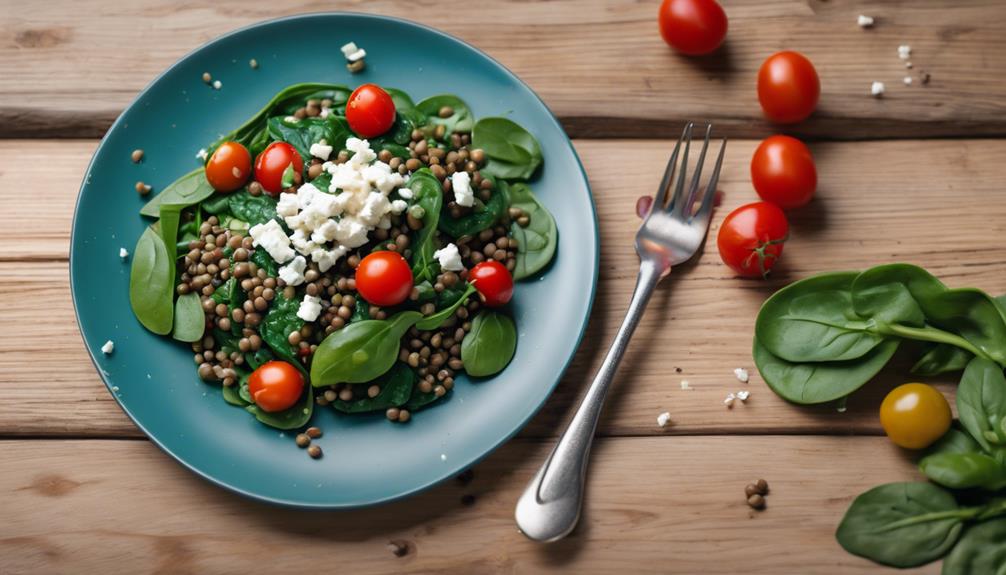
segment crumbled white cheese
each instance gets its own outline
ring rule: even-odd
[[[913,82],[913,78],[910,76],[905,76],[903,79],[903,83],[906,85],[911,85]]]
[[[447,459],[447,455],[443,453],[440,455],[440,459],[443,461],[446,461]]]
[[[868,16],[864,15],[859,15],[857,18],[857,25],[863,28],[868,28],[873,26],[875,21],[873,17]]]
[[[740,401],[744,402],[749,398],[750,394],[750,392],[746,390],[741,391],[737,392],[736,396]]]
[[[114,344],[112,340],[107,340],[100,349],[105,355],[109,355],[113,353],[114,349]]]
[[[215,90],[220,90],[222,87],[222,83],[220,80],[217,80],[213,81],[212,86]]]
[[[408,203],[406,201],[399,199],[391,202],[391,213],[398,215],[405,211],[408,207]]]
[[[671,416],[670,416],[669,412],[663,412],[657,416],[657,424],[661,427],[666,427],[670,424],[671,420]]]
[[[206,149],[204,148],[198,151],[195,157],[200,160],[205,161],[206,161],[208,157],[208,153]]]
[[[119,253],[119,257],[123,260],[127,259],[129,257],[129,253],[127,249],[123,247],[120,247]]]
[[[294,258],[295,254],[294,250],[290,246],[290,240],[281,226],[274,220],[270,220],[264,224],[257,224],[250,229],[249,233],[253,239],[253,246],[264,248],[274,260],[282,264]]]
[[[323,119],[327,118],[331,113],[333,109],[326,107],[322,107],[320,111],[319,117]]]
[[[355,42],[348,42],[340,48],[341,52],[348,58],[350,54],[354,53],[359,49]]]
[[[408,200],[414,197],[413,191],[409,188],[401,188],[397,191],[400,198]]]
[[[346,55],[346,59],[350,62],[356,62],[366,57],[366,51],[363,49],[359,49],[354,52],[350,54]]]
[[[282,217],[287,217],[294,216],[299,212],[300,207],[297,194],[291,193],[281,193],[278,198],[276,209],[277,214]]]
[[[690,384],[688,380],[683,380],[680,382],[680,386],[682,390],[690,390],[694,389],[690,386]]]
[[[448,245],[441,249],[435,251],[434,256],[438,261],[442,271],[461,271],[464,269],[460,254],[456,245],[450,242]]]
[[[278,277],[284,281],[287,285],[294,286],[300,285],[305,281],[304,274],[306,267],[306,260],[303,256],[298,255],[288,264],[279,268],[278,273]]]
[[[732,371],[734,371],[735,376],[740,382],[745,383],[749,383],[749,374],[747,370],[743,368],[736,368]]]
[[[328,160],[333,150],[333,146],[318,142],[311,145],[310,150],[311,155],[322,160]]]
[[[292,116],[288,116],[284,117],[284,122],[289,123],[298,123],[299,119],[295,116],[290,115]]]
[[[733,406],[734,402],[737,398],[737,396],[733,393],[729,393],[726,397],[723,402],[729,409]]]
[[[883,95],[885,91],[885,84],[882,82],[876,81],[871,84],[871,94],[875,97],[879,97]]]
[[[474,195],[470,185],[470,175],[464,171],[457,171],[451,177],[451,182],[452,188],[455,198],[455,202],[460,206],[470,207],[474,205]]]
[[[321,313],[320,297],[308,295],[306,294],[298,309],[297,317],[307,322],[314,322]]]
[[[906,60],[911,56],[912,50],[909,45],[899,45],[898,50],[899,59]]]

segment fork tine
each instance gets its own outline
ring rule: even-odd
[[[676,169],[678,156],[681,143],[685,138],[689,130],[690,124],[683,131],[670,157],[660,184],[657,194],[654,199],[653,206],[662,208],[666,202],[667,190],[673,178]]]
[[[711,214],[714,201],[724,154],[728,139],[724,138],[709,182],[704,193],[701,205],[694,217],[695,220],[699,220],[702,224],[708,224]]]
[[[692,208],[698,192],[704,161],[710,139],[712,125],[707,123],[703,144],[697,164],[689,186],[689,190],[683,201],[674,206],[674,214],[686,218],[692,215]]]
[[[685,144],[684,154],[681,163],[674,189],[674,192],[666,208],[669,211],[673,211],[679,206],[683,199],[682,197],[687,173],[687,169],[692,131],[694,124],[690,121],[686,127],[682,136],[684,140]]]

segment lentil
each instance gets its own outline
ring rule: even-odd
[[[140,163],[143,159],[144,155],[144,151],[141,149],[135,149],[131,154],[131,159],[133,163]]]
[[[321,447],[315,444],[311,444],[307,449],[308,455],[314,459],[318,459],[322,457],[323,453]]]
[[[309,438],[314,439],[320,438],[323,434],[322,430],[319,427],[313,426],[307,429],[305,433]]]
[[[310,437],[304,433],[299,433],[295,438],[295,442],[298,447],[305,448],[309,446],[311,442]]]

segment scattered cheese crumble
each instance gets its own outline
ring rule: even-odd
[[[447,459],[447,458],[446,454],[442,453],[440,456],[440,458],[442,461],[446,461]]]
[[[900,45],[898,48],[898,52],[899,58],[903,60],[907,60],[910,56],[912,51],[911,47],[908,45]]]
[[[217,80],[213,81],[212,85],[215,90],[220,90],[222,87],[222,83],[220,80]]]
[[[868,16],[864,15],[859,15],[857,19],[857,25],[863,28],[868,28],[873,26],[875,21],[873,17]]]
[[[735,368],[734,371],[735,376],[740,382],[745,383],[749,383],[749,374],[747,370],[743,368]]]
[[[308,295],[306,294],[303,301],[301,302],[296,316],[307,322],[314,322],[321,313],[320,297]]]
[[[347,60],[352,63],[361,60],[366,57],[366,50],[360,49],[346,56]]]
[[[690,386],[690,384],[688,380],[683,380],[680,382],[680,386],[682,390],[690,390],[694,389]]]
[[[913,78],[910,76],[905,76],[903,80],[904,84],[907,85],[911,85],[913,82]]]
[[[743,402],[744,402],[749,398],[750,394],[750,392],[746,390],[742,391],[737,392],[736,397]]]
[[[328,160],[333,150],[333,146],[328,145],[323,141],[321,142],[312,144],[309,151],[311,155],[322,160]]]
[[[253,245],[265,249],[274,260],[282,264],[294,258],[295,252],[290,247],[290,240],[279,223],[274,220],[270,220],[264,224],[257,224],[250,229],[249,233],[253,239]]]
[[[442,271],[461,271],[464,269],[460,254],[456,245],[450,242],[447,246],[435,251],[434,256],[438,261]]]
[[[109,355],[113,353],[114,349],[114,344],[112,340],[107,340],[100,349],[105,355]]]
[[[728,408],[732,408],[734,402],[737,398],[737,396],[733,393],[729,393],[726,397],[723,402]]]
[[[120,247],[119,253],[119,257],[124,260],[129,257],[129,253],[127,249],[123,247]]]
[[[208,153],[206,149],[204,148],[198,151],[195,157],[200,160],[205,161],[206,161],[208,157]]]
[[[347,59],[351,53],[352,54],[359,50],[355,42],[348,42],[340,48],[341,51]]]
[[[455,201],[459,206],[470,207],[474,205],[474,194],[470,185],[470,175],[464,171],[457,171],[451,177],[452,189],[455,197]]]
[[[399,188],[398,193],[399,197],[406,200],[413,198],[414,194],[410,188]]]
[[[670,424],[671,420],[671,416],[670,416],[669,412],[664,412],[659,414],[657,418],[657,424],[661,427],[666,427]]]
[[[885,86],[883,82],[876,81],[871,84],[871,95],[876,96],[874,97],[879,97],[883,95],[885,91]]]
[[[305,281],[304,272],[306,268],[306,260],[303,256],[298,255],[288,264],[279,268],[278,273],[278,277],[284,281],[287,285],[293,286],[297,286],[301,284]]]

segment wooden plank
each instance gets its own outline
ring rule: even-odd
[[[709,433],[880,433],[875,411],[884,392],[907,378],[905,362],[852,399],[847,413],[839,415],[829,406],[813,409],[790,406],[773,395],[756,376],[750,358],[752,323],[760,303],[776,288],[799,277],[830,269],[854,269],[895,260],[921,263],[952,286],[975,286],[997,294],[1006,292],[1006,250],[994,239],[1006,232],[1006,195],[1002,186],[1006,168],[999,160],[1006,154],[1006,141],[897,142],[815,144],[822,184],[819,196],[810,207],[792,213],[793,236],[777,274],[770,282],[734,279],[711,247],[697,262],[673,273],[655,297],[635,336],[600,428],[602,434]],[[31,260],[66,257],[66,226],[20,227],[37,216],[21,203],[18,189],[7,182],[34,181],[39,158],[58,156],[37,196],[47,208],[47,222],[67,220],[82,163],[93,147],[93,142],[0,142],[0,200],[11,208],[0,213],[0,253],[17,260],[0,264],[0,332],[0,435],[137,435],[103,387],[83,349],[73,319],[65,262]],[[593,183],[599,214],[603,251],[595,312],[583,345],[557,392],[525,433],[530,436],[549,436],[564,422],[614,334],[627,305],[637,263],[631,244],[636,224],[633,207],[635,197],[654,188],[670,143],[640,141],[576,142]],[[727,210],[754,199],[746,169],[753,142],[732,142],[721,183],[726,197],[713,225],[713,235]],[[721,402],[726,393],[743,388],[732,376],[734,366],[752,369],[751,401],[728,411]],[[668,409],[677,425],[665,431],[655,427],[656,414]],[[680,379],[689,379],[695,391],[680,390]]]
[[[144,441],[5,441],[0,452],[0,505],[5,511],[0,527],[0,572],[11,575],[26,573],[263,573],[282,565],[284,572],[310,572],[323,568],[346,573],[513,573],[554,571],[584,573],[801,573],[887,573],[886,569],[845,553],[834,540],[834,530],[854,495],[880,483],[915,479],[917,474],[911,462],[884,438],[767,437],[606,438],[596,443],[588,489],[588,502],[579,528],[564,541],[543,547],[526,539],[514,528],[513,504],[550,445],[515,440],[478,466],[469,486],[450,481],[419,496],[385,506],[350,512],[302,512],[253,503],[198,479]],[[768,509],[755,513],[744,503],[743,486],[761,476],[769,482]],[[398,558],[386,547],[392,539],[406,543],[409,553]],[[938,573],[938,563],[908,573]],[[475,496],[469,507],[460,502],[463,495]]]
[[[726,48],[716,55],[698,60],[673,54],[657,34],[656,3],[629,0],[528,2],[513,0],[480,3],[478,9],[445,10],[434,4],[397,0],[374,0],[358,6],[370,12],[418,20],[469,41],[506,65],[537,90],[575,137],[664,137],[684,120],[713,119],[733,137],[761,137],[775,129],[762,120],[754,89],[756,70],[769,54],[785,48],[804,52],[815,62],[823,84],[820,109],[811,121],[792,128],[793,132],[820,138],[863,138],[999,135],[1006,133],[1006,35],[1001,34],[1006,14],[998,0],[887,2],[863,6],[853,2],[815,0],[723,1],[731,22]],[[138,91],[183,54],[227,31],[278,16],[333,8],[310,0],[265,4],[223,0],[208,5],[155,0],[125,3],[95,0],[85,10],[72,0],[53,0],[23,11],[14,0],[1,0],[0,11],[8,15],[0,32],[0,135],[23,137],[95,137],[101,134]],[[902,85],[902,77],[925,70],[932,74],[929,84]],[[856,16],[863,11],[877,17],[877,26],[866,31],[856,27]],[[896,47],[911,44],[914,69],[906,72]],[[884,81],[889,89],[883,100],[870,97],[869,88],[874,80]]]

